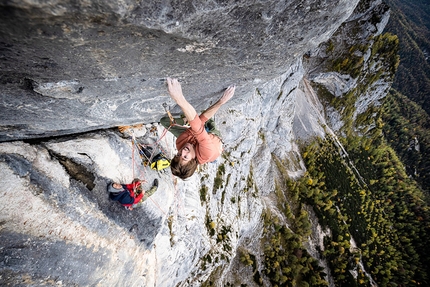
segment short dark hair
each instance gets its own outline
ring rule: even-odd
[[[180,160],[180,157],[181,156],[177,155],[172,158],[170,165],[171,169],[173,175],[177,176],[182,179],[185,179],[193,175],[196,169],[197,169],[198,163],[197,158],[191,159],[188,163],[181,165],[179,164]]]

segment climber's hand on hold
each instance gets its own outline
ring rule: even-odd
[[[181,106],[181,104],[185,99],[183,95],[181,85],[177,79],[168,78],[166,79],[168,87],[168,91],[171,97],[177,104]]]
[[[177,79],[167,78],[166,80],[168,87],[168,91],[171,97],[181,108],[184,113],[185,116],[188,121],[192,121],[195,117],[197,114],[193,106],[189,103],[188,102],[183,95],[181,86],[178,80]]]
[[[219,101],[221,105],[225,104],[228,101],[233,97],[235,90],[236,87],[233,85],[234,86],[229,86],[225,91]]]

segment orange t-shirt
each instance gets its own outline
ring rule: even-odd
[[[188,129],[179,136],[176,141],[176,146],[178,150],[186,143],[190,143],[194,145],[197,159],[198,163],[202,164],[216,160],[222,152],[222,143],[219,137],[213,134],[206,132],[204,124],[208,120],[204,115],[196,116],[190,123],[190,128]]]

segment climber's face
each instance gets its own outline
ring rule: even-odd
[[[114,183],[112,184],[113,188],[118,189],[118,190],[123,189],[122,185],[117,183]]]
[[[178,156],[180,156],[180,162],[183,164],[185,164],[196,157],[195,150],[194,146],[192,144],[188,143],[186,143],[178,152]]]

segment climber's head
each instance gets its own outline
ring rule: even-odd
[[[193,175],[197,167],[198,163],[195,152],[195,148],[191,143],[186,143],[178,151],[177,155],[173,158],[171,162],[171,166],[172,174],[181,178],[181,179],[185,179]]]

